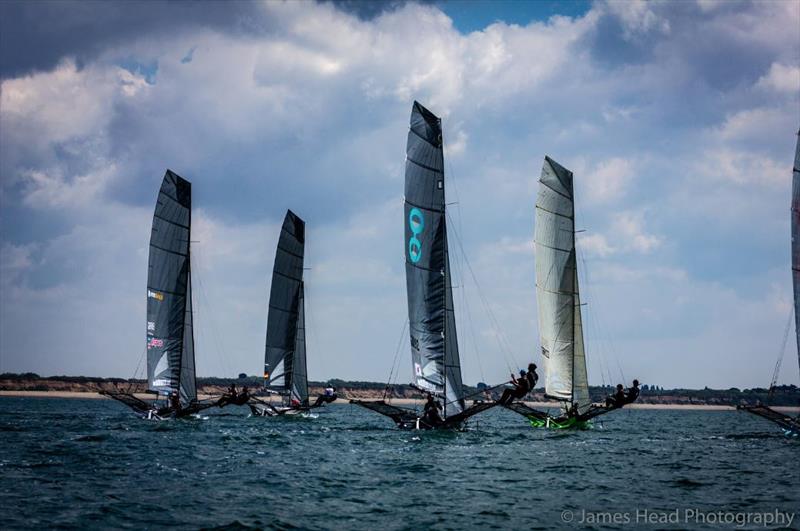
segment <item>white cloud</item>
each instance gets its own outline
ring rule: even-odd
[[[772,63],[768,72],[757,81],[756,87],[777,92],[782,92],[795,95],[800,91],[800,66],[786,65],[779,63]]]
[[[645,229],[645,212],[641,211],[625,211],[614,215],[610,230],[615,241],[619,241],[622,247],[628,250],[646,254],[653,251],[663,244],[663,238],[652,234],[648,234]]]
[[[624,366],[680,384],[698,352],[721,348],[731,364],[751,369],[753,339],[773,332],[775,298],[765,299],[763,285],[785,292],[785,241],[771,242],[787,223],[785,195],[798,113],[796,98],[765,96],[788,91],[796,62],[785,42],[797,42],[797,13],[791,2],[761,2],[722,9],[702,3],[704,22],[686,21],[672,3],[596,3],[584,17],[557,17],[520,26],[497,22],[465,36],[437,6],[409,4],[368,21],[343,13],[330,3],[269,2],[262,5],[274,30],[241,36],[194,28],[123,42],[81,69],[67,61],[54,70],[3,82],[0,104],[1,201],[16,208],[3,215],[1,338],[4,368],[49,372],[130,375],[141,347],[148,230],[157,180],[168,165],[195,183],[195,272],[198,276],[198,367],[201,374],[257,372],[261,364],[269,277],[280,218],[288,206],[309,221],[307,253],[311,376],[380,379],[386,375],[406,312],[402,238],[403,148],[411,99],[418,99],[444,118],[449,202],[454,202],[450,250],[458,283],[456,301],[466,380],[499,381],[507,372],[488,305],[518,356],[537,351],[533,245],[533,207],[542,155],[551,152],[576,172],[581,225],[600,228],[578,236],[593,273],[585,294],[592,310],[605,300]],[[720,252],[737,262],[743,254],[758,255],[757,273],[703,281],[691,245],[700,246],[685,228],[686,219],[702,224],[702,237],[720,241]],[[714,70],[718,37],[744,44],[761,63],[753,67],[749,56]],[[114,64],[130,57],[159,65],[152,83]],[[43,337],[11,333],[34,321],[51,331]],[[631,47],[600,51],[589,46],[621,37]],[[463,243],[484,296],[479,295],[457,241]],[[749,382],[744,371],[704,383]],[[610,14],[622,23],[620,35],[601,34],[619,26],[599,23]],[[24,231],[15,229],[36,215],[48,221]],[[733,316],[716,315],[714,305],[737,306]],[[88,339],[82,331],[101,322],[104,326]],[[723,337],[730,321],[742,332]],[[737,221],[735,242],[726,232]],[[192,61],[180,62],[191,48]]]
[[[588,234],[582,233],[579,236],[577,245],[581,251],[585,252],[590,256],[596,256],[603,258],[610,256],[616,251],[608,242],[605,236],[601,234]]]
[[[756,153],[743,152],[728,148],[720,148],[712,150],[705,154],[704,158],[694,163],[694,173],[712,181],[725,182],[741,186],[747,186],[751,188],[758,185],[764,185],[772,187],[783,186],[791,179],[790,164],[778,162],[767,156]]]
[[[599,162],[595,167],[588,171],[584,178],[588,201],[599,203],[604,203],[620,199],[625,193],[634,176],[635,164],[629,159],[615,157]]]

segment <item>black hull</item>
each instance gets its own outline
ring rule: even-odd
[[[778,425],[783,429],[791,434],[800,435],[800,417],[792,417],[787,414],[781,413],[766,406],[761,405],[751,406],[740,406],[736,409],[745,411],[770,421]]]
[[[100,391],[101,395],[107,396],[124,404],[133,410],[138,417],[149,419],[185,418],[217,405],[217,400],[201,402],[194,402],[176,411],[169,407],[157,407],[155,402],[147,402],[136,397],[131,393]]]
[[[584,423],[602,415],[621,408],[622,407],[612,406],[593,405],[585,412],[576,416],[565,414],[558,416],[553,416],[543,411],[532,408],[521,402],[513,402],[509,404],[503,404],[504,407],[521,415],[531,420],[541,421],[545,422],[550,421],[559,424],[567,424],[576,421],[580,423]]]
[[[350,403],[363,407],[392,419],[400,429],[419,430],[462,430],[467,419],[496,405],[494,402],[476,403],[462,412],[447,418],[440,424],[430,424],[418,415],[416,411],[391,405],[383,401],[372,401],[350,400]]]

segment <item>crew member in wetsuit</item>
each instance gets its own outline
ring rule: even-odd
[[[512,373],[511,377],[511,381],[514,386],[514,389],[505,389],[498,403],[502,405],[510,404],[515,399],[521,399],[525,397],[530,390],[526,370],[520,370],[520,377],[518,380]]]
[[[250,398],[248,386],[244,386],[241,393],[235,395],[235,400],[232,402],[237,405],[243,405],[247,403]]]
[[[422,419],[424,421],[431,426],[435,426],[443,423],[441,412],[442,407],[439,401],[435,400],[432,394],[429,393],[424,407],[424,411]]]
[[[635,402],[638,398],[640,393],[639,386],[639,381],[634,378],[632,387],[628,389],[627,393],[624,400],[624,404],[629,404]]]
[[[625,403],[626,397],[621,383],[616,386],[616,393],[612,396],[606,397],[606,407],[615,408],[622,407]]]
[[[338,397],[335,388],[331,387],[327,387],[324,391],[324,394],[318,397],[312,407],[318,407],[324,404],[331,403],[335,401]]]
[[[536,372],[537,367],[535,363],[530,363],[528,366],[528,371],[526,377],[528,382],[529,392],[533,391],[538,381],[538,375]]]
[[[222,407],[229,404],[237,404],[237,392],[235,383],[231,383],[227,391],[220,398],[217,402],[217,406],[221,408]]]

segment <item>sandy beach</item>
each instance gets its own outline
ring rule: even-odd
[[[56,398],[73,399],[107,399],[109,398],[95,392],[44,391],[18,391],[0,390],[0,397]],[[694,404],[657,404],[639,403],[625,406],[629,409],[660,410],[674,410],[695,411],[699,410],[714,411],[729,411],[736,410],[735,406]],[[388,403],[405,406],[421,405],[422,399],[399,398],[389,400]],[[557,409],[560,405],[554,402],[525,402],[529,406],[539,409]],[[800,413],[800,407],[774,407],[775,410],[791,413]],[[134,395],[142,399],[152,399],[154,395],[142,393]],[[278,402],[278,397],[258,397],[262,400]],[[348,399],[339,398],[335,403],[339,404],[348,404]],[[202,400],[214,397],[202,394],[197,397]]]

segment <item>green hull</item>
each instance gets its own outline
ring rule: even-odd
[[[589,421],[583,420],[579,420],[573,417],[563,420],[556,419],[549,417],[547,419],[533,418],[528,417],[532,427],[537,428],[564,429],[588,429],[591,425]]]

